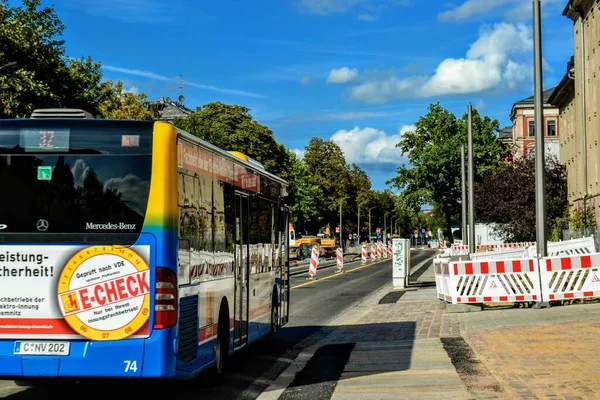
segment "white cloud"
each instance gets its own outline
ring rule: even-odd
[[[360,3],[364,2],[364,0],[298,0],[298,4],[300,8],[310,13],[317,15],[327,15],[333,13],[338,13],[347,11],[350,8]]]
[[[112,178],[107,180],[104,185],[105,190],[114,189],[118,191],[122,196],[122,200],[138,213],[142,214],[145,207],[146,200],[145,195],[149,190],[149,183],[132,174],[129,174],[121,178]]]
[[[358,20],[366,22],[374,22],[378,20],[377,16],[376,16],[369,14],[362,14],[357,17]]]
[[[341,84],[348,83],[355,81],[359,78],[359,72],[357,68],[351,69],[347,67],[343,67],[335,70],[335,68],[331,70],[327,79],[327,83]]]
[[[411,0],[296,0],[299,7],[302,10],[315,15],[323,16],[335,13],[341,13],[346,12],[354,8],[359,8],[368,11],[386,9],[393,6],[404,7],[411,5]]]
[[[325,111],[303,114],[286,116],[268,121],[265,122],[270,126],[276,126],[300,124],[306,124],[318,122],[345,121],[353,121],[372,118],[381,118],[394,116],[407,113],[411,110],[394,111],[360,110],[353,110],[349,111]]]
[[[303,159],[305,154],[305,150],[301,149],[294,149],[290,150],[300,159]]]
[[[507,10],[503,16],[512,21],[522,21],[532,18],[532,2],[528,0],[467,0],[451,9],[442,12],[438,14],[439,21],[460,21],[467,20],[474,17],[488,14],[502,6]],[[542,4],[564,3],[564,0],[542,0]]]
[[[369,163],[373,164],[388,163],[394,163],[399,164],[402,160],[402,155],[400,149],[395,146],[406,132],[414,130],[415,126],[404,126],[400,128],[396,134],[388,135],[383,131],[368,127],[362,129],[357,126],[350,130],[338,130],[331,138],[344,152],[347,163]]]
[[[155,80],[166,81],[171,80],[166,76],[148,71],[136,69],[132,69],[108,65],[102,65],[102,69],[113,72],[141,77]],[[255,93],[234,89],[223,88],[187,81],[183,81],[184,86],[189,86],[205,90],[208,90],[226,94],[248,97],[259,98],[264,98],[264,96]]]
[[[522,24],[499,23],[491,27],[487,26],[483,27],[478,38],[471,46],[464,58],[449,58],[441,62],[432,76],[418,75],[401,78],[394,75],[383,76],[379,74],[368,75],[365,82],[351,89],[350,99],[371,103],[381,103],[401,98],[412,97],[427,97],[478,93],[505,87],[512,89],[531,79],[532,71],[528,62],[524,62],[523,58],[530,54],[532,49],[531,29]]]
[[[308,85],[310,84],[312,80],[310,76],[309,77],[308,75],[301,78],[300,83],[303,85]]]
[[[128,93],[137,94],[139,93],[139,88],[134,86],[131,87],[123,90],[124,93]]]

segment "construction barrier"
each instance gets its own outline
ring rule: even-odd
[[[547,256],[552,257],[564,255],[589,254],[596,252],[594,237],[588,237],[557,242],[548,242],[547,249]],[[531,257],[537,257],[536,245],[535,243],[530,247],[528,249],[528,255]]]
[[[361,253],[361,262],[362,264],[366,264],[367,262],[367,252],[366,247],[363,243]]]
[[[372,244],[371,247],[371,260],[374,261],[377,259],[377,251],[376,244]]]
[[[383,258],[387,258],[388,256],[388,249],[387,245],[383,242],[381,242],[382,254]],[[391,257],[391,254],[390,255]]]
[[[437,291],[437,295],[438,299],[450,302],[451,298],[449,295],[449,291],[448,287],[449,283],[449,274],[448,270],[449,266],[449,258],[444,258],[438,257],[433,260],[436,285]]]
[[[437,258],[433,260],[438,298],[452,304],[467,303],[488,303],[543,302],[600,297],[600,253],[596,252],[593,237],[560,242],[548,243],[548,257],[541,258],[530,256],[532,250],[517,246],[509,250],[499,250],[494,253],[504,257],[499,259],[491,252],[471,254],[472,260],[460,261],[451,261],[447,258]]]
[[[381,242],[377,242],[376,244],[377,252],[377,260],[382,259],[382,251]]]
[[[314,246],[312,250],[310,263],[309,270],[310,279],[313,279],[316,275],[319,262],[319,251],[317,247],[318,246]]]
[[[337,268],[337,272],[341,272],[343,268],[344,264],[343,255],[343,249],[341,248],[337,248],[336,251]]]
[[[391,258],[393,254],[393,244],[391,240],[388,245],[388,251],[390,255]]]
[[[508,302],[528,302],[541,300],[539,278],[537,268],[537,259],[527,258],[528,259],[504,260],[466,261],[454,262],[449,263],[449,273],[448,292],[453,304],[463,303]]]
[[[505,259],[522,258],[529,257],[528,250],[524,248],[515,248],[513,249],[508,249],[488,251],[475,253],[470,253],[470,260],[491,259]]]
[[[465,245],[452,245],[450,249],[450,255],[453,256],[468,255],[469,253],[469,246]]]
[[[549,257],[542,259],[542,292],[543,298],[547,301],[578,299],[600,297],[600,253],[595,253],[586,255],[576,255],[557,257]]]

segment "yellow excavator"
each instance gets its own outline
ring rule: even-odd
[[[336,249],[336,239],[331,237],[329,225],[326,227],[325,234],[313,235],[301,235],[296,232],[293,224],[291,222],[289,225],[290,258],[302,259],[309,258],[313,247],[316,245],[319,250],[320,256],[325,258],[334,257]]]

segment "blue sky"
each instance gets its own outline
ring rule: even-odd
[[[191,108],[213,101],[242,104],[250,108],[254,118],[272,129],[278,141],[301,153],[311,136],[335,140],[345,152],[348,162],[355,162],[368,172],[375,189],[384,189],[386,180],[394,176],[395,167],[406,161],[393,146],[425,111],[430,103],[437,101],[460,117],[466,110],[469,101],[483,113],[499,120],[502,126],[510,125],[509,114],[513,102],[533,94],[532,73],[532,13],[530,0],[432,0],[271,0],[249,1],[240,0],[210,1],[186,0],[43,0],[43,4],[54,6],[67,27],[65,35],[69,57],[89,56],[103,63],[106,79],[121,79],[130,90],[147,92],[152,100],[162,96],[175,98],[180,94],[179,75],[183,75],[185,104]],[[544,88],[555,86],[564,74],[569,57],[573,54],[573,24],[561,14],[568,0],[544,0],[543,5]]]

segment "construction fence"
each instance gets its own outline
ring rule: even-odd
[[[434,264],[437,294],[438,298],[452,304],[471,303],[493,303],[546,302],[600,297],[600,253],[596,252],[596,244],[593,236],[582,238],[548,243],[548,257],[539,257],[536,253],[536,246],[526,244],[480,253],[469,254],[468,249],[456,248],[435,259]]]

